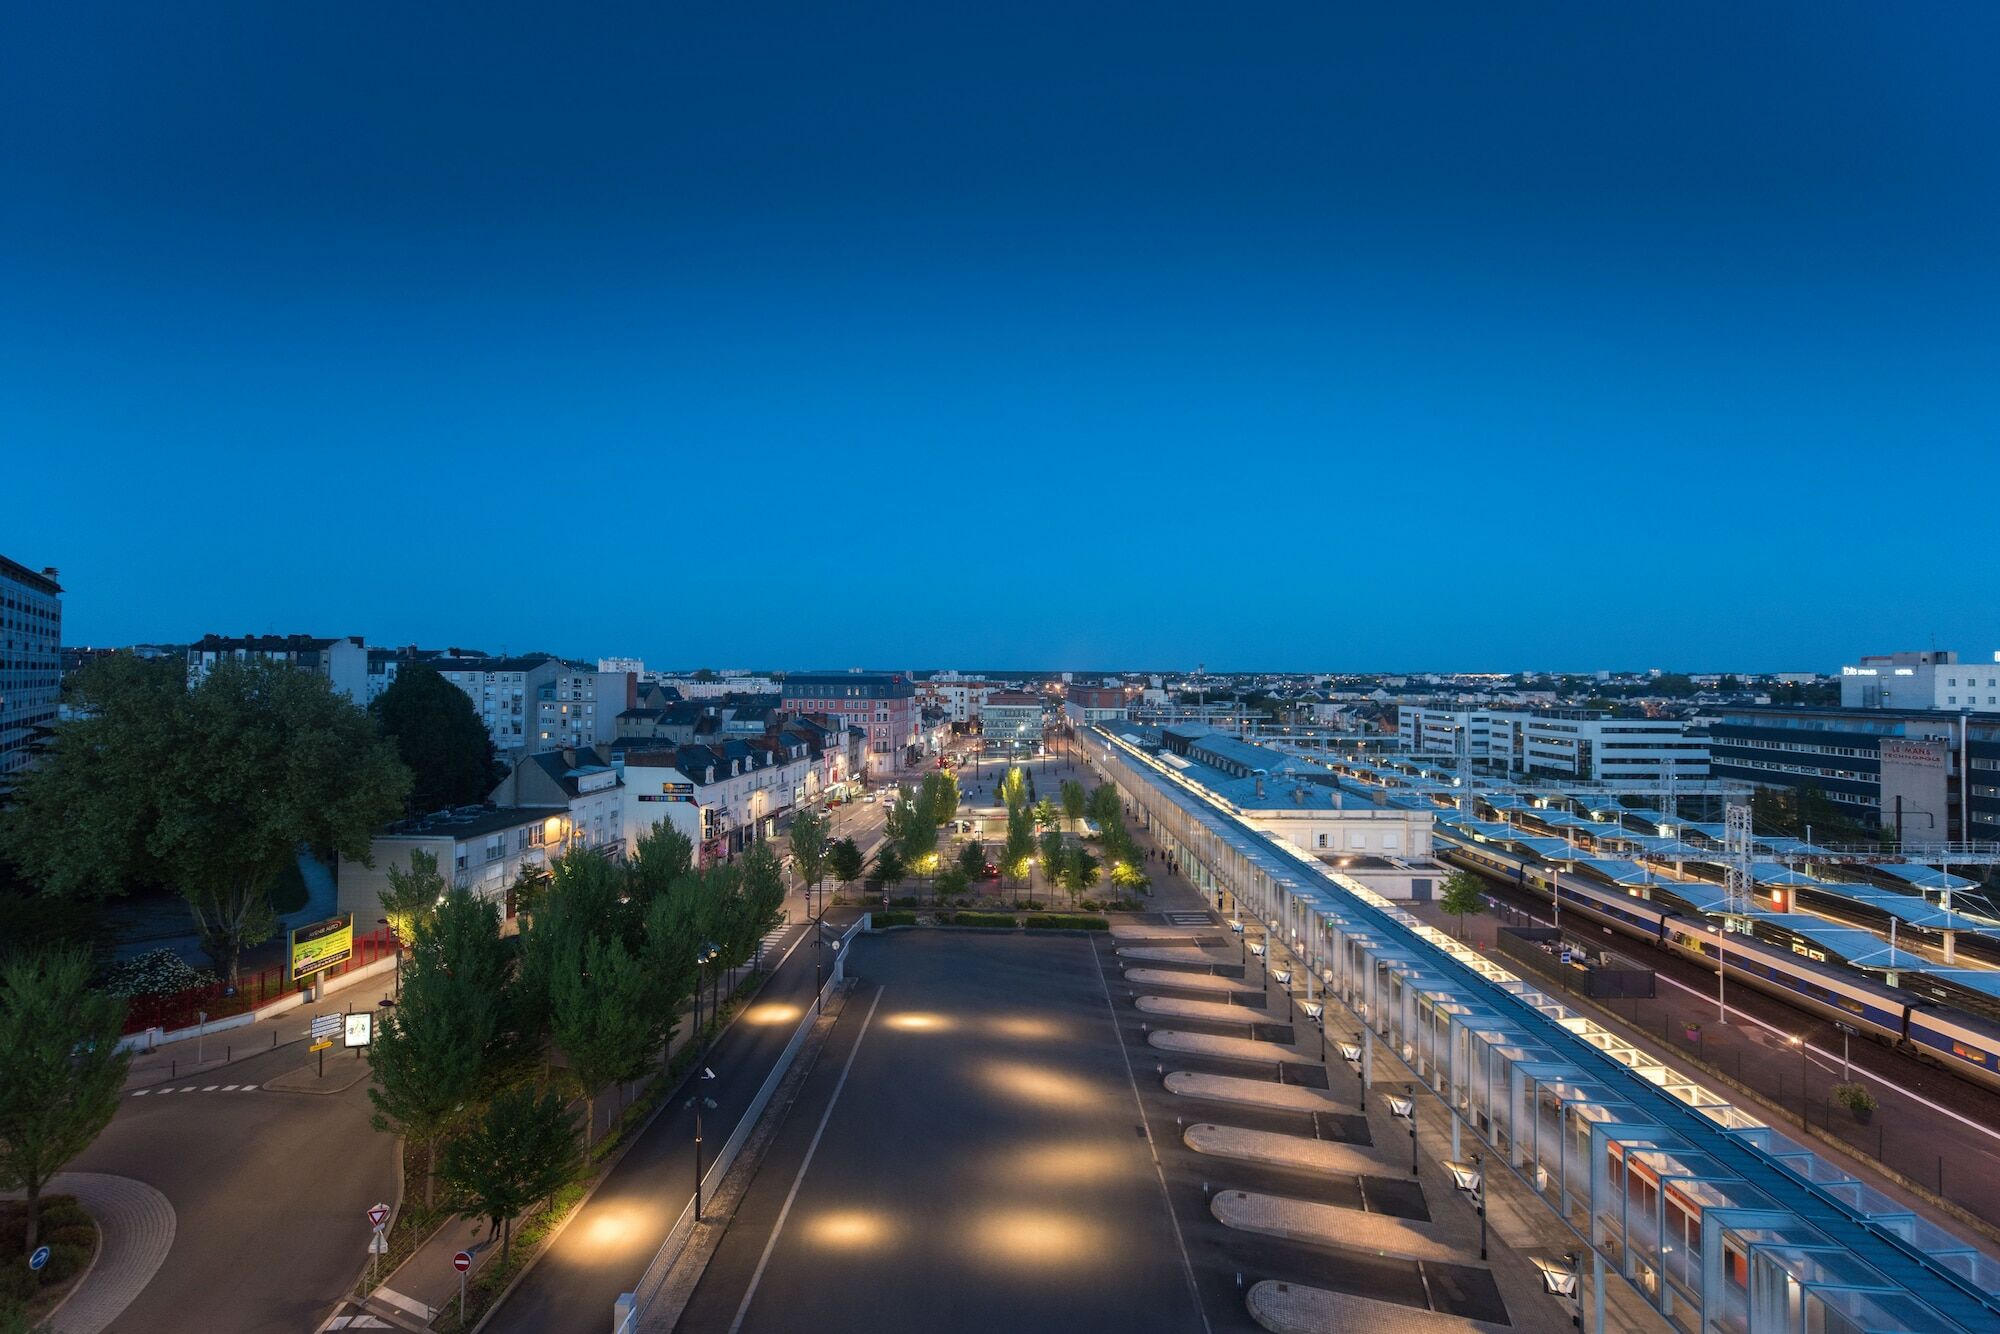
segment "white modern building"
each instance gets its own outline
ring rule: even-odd
[[[1405,705],[1398,712],[1399,743],[1409,753],[1458,755],[1462,733],[1474,763],[1520,774],[1537,774],[1589,782],[1661,782],[1668,778],[1694,780],[1709,777],[1709,743],[1686,719],[1626,717],[1587,709],[1457,710]]]
[[[618,715],[636,705],[636,679],[631,673],[590,669],[558,662],[558,672],[536,688],[537,713],[535,735],[529,749],[535,751],[591,746],[616,738]]]
[[[823,774],[802,736],[780,736],[758,743],[731,741],[626,753],[622,795],[623,833],[629,847],[664,820],[690,839],[702,864],[729,858],[753,842],[773,838],[779,817],[815,797]]]
[[[1032,748],[1041,744],[1043,737],[1043,705],[1040,695],[1016,691],[995,691],[986,697],[981,720],[986,750],[991,752],[1020,747]]]
[[[61,590],[54,567],[36,571],[0,556],[0,779],[27,766],[33,739],[56,724],[59,706],[61,665]]]
[[[1859,662],[1841,667],[1841,707],[1898,710],[2000,711],[2000,652],[1991,653],[1989,661],[1960,661],[1956,652],[1933,650],[1862,656]]]
[[[364,706],[368,700],[368,651],[361,636],[322,638],[305,635],[227,637],[210,634],[187,649],[188,686],[197,687],[221,661],[259,659],[315,673],[326,679],[334,692]]]
[[[527,806],[560,808],[563,814],[561,846],[562,850],[590,850],[621,861],[625,852],[622,781],[618,769],[605,751],[592,748],[569,748],[524,756],[493,790],[488,800],[498,807]]]

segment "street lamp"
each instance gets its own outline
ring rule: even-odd
[[[702,1041],[701,1006],[702,981],[701,970],[719,954],[719,947],[705,940],[698,948],[695,960],[697,967],[695,994],[694,1022],[696,1041]]]
[[[1411,1144],[1411,1173],[1414,1177],[1418,1172],[1418,1157],[1417,1126],[1414,1116],[1415,1108],[1414,1085],[1405,1084],[1405,1096],[1386,1095],[1387,1106],[1392,1116],[1407,1122]]]
[[[815,957],[816,990],[815,995],[815,1014],[823,1013],[823,1002],[824,984],[822,980],[825,950],[828,944],[824,934],[823,923],[816,935],[818,947]],[[842,945],[842,941],[836,938],[831,944],[836,957]]]
[[[1446,1164],[1452,1174],[1455,1187],[1473,1197],[1480,1222],[1480,1259],[1487,1260],[1487,1226],[1484,1202],[1483,1173],[1481,1169],[1482,1157],[1478,1154],[1472,1154],[1469,1162],[1450,1161]]]
[[[1572,1315],[1572,1326],[1581,1326],[1581,1255],[1576,1252],[1566,1252],[1557,1261],[1538,1256],[1529,1256],[1540,1272],[1545,1292],[1560,1299],[1572,1299],[1575,1303]]]
[[[1258,958],[1261,965],[1266,953],[1266,946],[1264,942],[1258,941],[1247,944],[1250,954]]]
[[[1301,1007],[1307,1018],[1313,1023],[1318,1034],[1320,1059],[1323,1066],[1327,1061],[1327,1055],[1323,1019],[1324,1007],[1322,1002],[1313,1000],[1302,1001]]]
[[[704,1109],[715,1109],[717,1104],[700,1092],[704,1082],[713,1080],[717,1077],[711,1068],[703,1067],[698,1077],[695,1095],[689,1099],[687,1105],[693,1109],[695,1114],[694,1155],[694,1218],[697,1223],[701,1221],[703,1212],[703,1172],[702,1168],[703,1116]]]

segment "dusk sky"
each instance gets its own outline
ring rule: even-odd
[[[195,4],[14,6],[0,75],[0,555],[61,568],[72,644],[292,631],[701,665],[1834,669],[1857,653],[1937,646],[1983,657],[2000,645],[1992,498],[2000,460],[2000,8],[1863,4],[1057,5],[599,5]]]

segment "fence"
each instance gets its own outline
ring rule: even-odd
[[[843,980],[848,948],[857,933],[869,928],[871,917],[865,914],[842,935],[830,975],[709,1168],[703,1174],[701,1186],[703,1198],[712,1198],[753,1130],[819,1016],[821,1006],[832,990]],[[673,1269],[695,1226],[692,1195],[632,1293],[623,1295],[614,1309],[614,1334],[633,1334],[656,1327],[648,1318],[649,1309],[665,1290]]]
[[[221,980],[167,995],[146,995],[130,997],[123,1033],[128,1035],[156,1027],[168,1031],[196,1024],[200,1013],[206,1013],[210,1021],[249,1011],[303,988],[300,980],[287,980],[283,966],[273,966],[250,973],[241,973],[233,995]],[[355,936],[353,953],[346,962],[307,978],[305,982],[329,980],[392,955],[398,949],[391,930],[384,927]]]

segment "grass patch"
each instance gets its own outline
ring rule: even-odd
[[[1030,929],[1108,931],[1109,923],[1103,917],[1069,914],[1042,914],[1028,916],[1024,925]]]
[[[916,924],[917,916],[915,912],[907,911],[878,911],[871,914],[871,922],[875,929],[899,926],[912,926]]]

